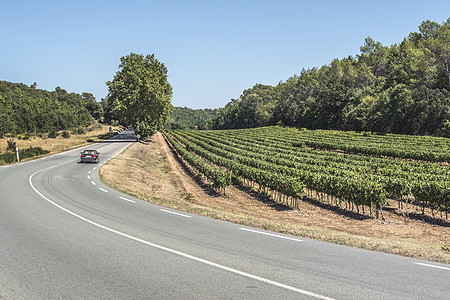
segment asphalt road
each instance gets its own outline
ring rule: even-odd
[[[148,203],[116,191],[103,184],[98,177],[98,164],[80,164],[78,149],[41,159],[0,168],[0,299],[450,299],[450,265],[441,264],[347,247],[270,232],[172,210]],[[125,132],[113,140],[84,148],[93,148],[101,151],[101,163],[123,151],[134,139],[132,132]]]

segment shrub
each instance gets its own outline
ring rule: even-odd
[[[7,152],[1,155],[0,156],[0,160],[2,160],[7,163],[13,163],[16,159],[16,154],[12,152]]]
[[[49,153],[51,151],[45,150],[44,150],[40,147],[31,147],[31,146],[28,148],[24,148],[26,149],[19,150],[19,156],[21,160],[27,158],[45,154]]]
[[[13,139],[9,139],[7,142],[7,146],[6,150],[9,151],[14,151],[12,152],[16,151],[16,143]]]
[[[70,137],[70,133],[66,130],[65,129],[62,133],[62,137],[65,138],[69,138]]]
[[[48,135],[49,138],[55,138],[60,134],[53,130],[49,132]]]
[[[78,134],[85,134],[85,129],[83,127],[79,127],[77,131]]]

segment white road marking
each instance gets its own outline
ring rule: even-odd
[[[159,210],[167,213],[170,213],[176,215],[182,216],[187,218],[191,218],[191,216],[175,212],[163,209],[161,209]]]
[[[436,268],[450,271],[450,268],[446,267],[439,266],[430,264],[415,262],[415,264],[424,266]]]
[[[242,230],[255,233],[271,236],[280,238],[295,241],[300,242],[304,241],[296,238],[294,238],[288,237],[280,235],[270,233],[266,232],[259,231],[245,228],[239,228]]]
[[[101,188],[98,189],[104,192],[109,192],[105,189]]]
[[[95,185],[97,184],[95,182],[91,180],[91,182],[94,186]]]
[[[92,225],[118,235],[166,252],[208,265],[220,269],[245,277],[268,284],[294,292],[319,299],[328,300],[335,300],[332,298],[328,297],[291,286],[245,272],[210,261],[176,250],[150,242],[130,235],[92,221],[67,209],[46,197],[36,189],[32,183],[32,179],[34,175],[42,171],[59,166],[59,164],[51,167],[37,171],[29,177],[29,184],[34,191],[42,198],[51,204],[69,214],[79,219]]]
[[[91,179],[91,176],[88,175],[87,178],[90,179]]]
[[[129,202],[136,203],[136,201],[128,199],[124,197],[118,197],[121,199]]]
[[[90,174],[91,174],[92,171],[91,170],[87,173]]]

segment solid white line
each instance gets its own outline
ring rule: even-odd
[[[159,210],[167,213],[170,213],[176,215],[182,216],[184,217],[191,218],[191,216],[175,212],[163,209],[161,209]]]
[[[423,263],[415,262],[415,264],[424,266],[436,268],[450,271],[450,268],[446,267],[439,266]]]
[[[299,239],[298,239],[275,234],[264,232],[250,229],[244,228],[239,228],[242,230],[251,232],[266,235],[276,237],[289,240],[300,242],[304,241]]]
[[[57,165],[33,173],[29,178],[29,184],[35,192],[45,200],[56,207],[73,216],[92,225],[118,235],[155,248],[170,253],[195,261],[220,269],[252,279],[278,287],[298,293],[319,299],[328,300],[332,300],[334,299],[325,296],[297,288],[274,281],[235,269],[212,262],[186,253],[166,247],[135,237],[100,224],[90,220],[75,213],[57,204],[39,192],[32,183],[32,177],[36,174],[42,171],[59,166]]]
[[[95,182],[91,180],[91,182],[94,186],[95,185],[97,184]]]
[[[124,197],[118,197],[121,199],[132,203],[136,203],[136,201],[128,199]]]
[[[104,192],[108,192],[108,191],[102,188],[100,188],[98,189]]]

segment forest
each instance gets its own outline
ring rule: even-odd
[[[300,73],[275,86],[258,84],[244,91],[238,99],[232,99],[205,127],[212,129],[235,129],[277,125],[311,129],[329,129],[355,131],[366,131],[396,133],[416,135],[432,135],[450,137],[450,18],[441,24],[426,20],[418,27],[419,31],[410,33],[402,42],[388,47],[368,37],[360,48],[360,54],[355,57],[350,56],[342,59],[335,59],[329,64],[318,68],[304,69]]]
[[[50,91],[38,89],[36,83],[29,86],[22,83],[12,83],[5,81],[0,81],[0,137],[8,133],[14,134],[27,133],[44,133],[53,131],[66,130],[90,125],[94,119],[102,121],[104,117],[104,103],[97,102],[91,93],[69,93],[60,87],[56,87],[55,91]]]
[[[186,107],[174,107],[174,108],[168,121],[164,126],[167,129],[200,129],[198,130],[208,129],[209,123],[210,125],[212,121],[217,115],[220,109],[193,109]]]

